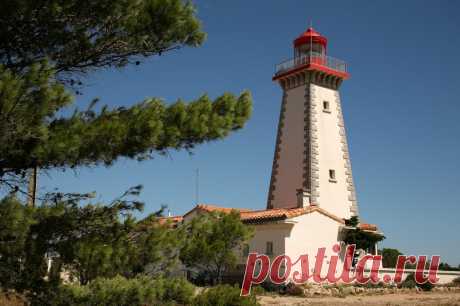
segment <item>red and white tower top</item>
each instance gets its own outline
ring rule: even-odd
[[[310,27],[298,37],[294,40],[294,46],[295,48],[299,47],[303,45],[307,45],[311,43],[318,44],[324,48],[324,50],[326,49],[327,45],[327,38],[323,36],[317,32],[311,27]]]
[[[288,60],[276,65],[273,80],[280,80],[302,71],[307,70],[317,71],[333,78],[337,78],[340,81],[349,78],[349,74],[347,71],[347,64],[341,60],[327,56],[327,45],[328,39],[317,32],[311,27],[310,27],[293,41],[294,53],[294,58]]]

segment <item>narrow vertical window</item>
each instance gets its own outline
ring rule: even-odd
[[[330,113],[330,105],[329,101],[323,101],[323,111],[329,113]]]
[[[329,171],[329,181],[332,182],[336,182],[336,175],[335,170],[331,169]]]
[[[273,242],[270,241],[266,243],[266,255],[273,255]]]

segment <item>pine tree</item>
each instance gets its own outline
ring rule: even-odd
[[[200,215],[194,218],[189,222],[183,225],[187,234],[185,242],[181,250],[180,258],[187,268],[207,275],[212,284],[221,283],[224,273],[235,267],[244,245],[253,236],[253,229],[245,225],[241,221],[239,212],[235,210],[230,213],[219,213],[213,212]]]
[[[62,116],[62,110],[73,106],[74,99],[84,86],[85,75],[100,69],[124,67],[129,64],[141,64],[141,59],[184,47],[198,47],[205,37],[193,6],[180,0],[12,0],[0,2],[0,186],[27,193],[23,188],[31,169],[63,169],[100,165],[110,166],[121,158],[143,160],[175,150],[192,150],[197,145],[224,138],[232,132],[242,128],[251,115],[252,105],[249,91],[237,95],[225,93],[213,100],[205,95],[187,103],[179,100],[172,103],[153,97],[128,107],[110,108],[106,106],[95,112],[96,98],[86,110],[76,110],[69,116]],[[0,269],[3,274],[0,283],[4,288],[20,286],[35,294],[43,284],[46,271],[45,255],[53,252],[60,255],[49,276],[59,275],[63,264],[76,272],[81,282],[85,283],[99,276],[111,277],[116,273],[134,273],[145,268],[137,259],[142,259],[144,264],[168,265],[177,259],[178,253],[165,259],[160,249],[174,249],[180,237],[172,237],[173,233],[159,230],[147,232],[133,240],[131,234],[136,231],[136,222],[129,214],[142,207],[141,203],[121,199],[110,204],[80,202],[89,199],[89,195],[55,193],[37,208],[25,207],[12,195],[0,203]],[[135,195],[137,191],[132,189],[128,194]],[[143,249],[141,243],[149,248]]]
[[[87,110],[74,112],[72,116],[62,117],[60,111],[71,106],[75,95],[82,88],[85,75],[98,69],[114,67],[120,68],[132,63],[139,64],[141,59],[186,46],[199,46],[205,37],[193,6],[180,0],[105,0],[101,1],[53,0],[0,1],[0,144],[0,187],[8,187],[14,190],[21,190],[30,169],[64,169],[82,166],[101,165],[109,166],[122,157],[140,160],[151,158],[156,154],[164,154],[169,150],[192,150],[196,145],[226,137],[230,133],[243,127],[251,113],[251,95],[246,91],[237,96],[227,92],[213,100],[204,95],[188,103],[179,100],[173,103],[156,98],[149,98],[130,107],[121,107],[114,109],[103,107],[101,111],[95,112],[93,102]]]

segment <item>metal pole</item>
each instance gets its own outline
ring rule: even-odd
[[[195,192],[195,197],[196,205],[200,204],[199,203],[199,168],[197,168],[196,171]]]
[[[312,46],[312,35],[310,35],[310,57],[309,64],[313,63],[312,62],[312,51],[313,53]],[[313,30],[312,25],[312,20],[310,20],[310,29]]]

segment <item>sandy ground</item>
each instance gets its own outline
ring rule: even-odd
[[[373,305],[382,306],[404,306],[415,305],[436,306],[440,305],[447,306],[460,306],[460,292],[429,292],[425,293],[412,293],[402,294],[404,293],[382,295],[362,296],[348,296],[344,298],[332,297],[305,298],[285,296],[262,296],[259,300],[262,305],[275,305],[298,306],[304,305],[323,306],[327,305],[354,306],[369,306]]]

